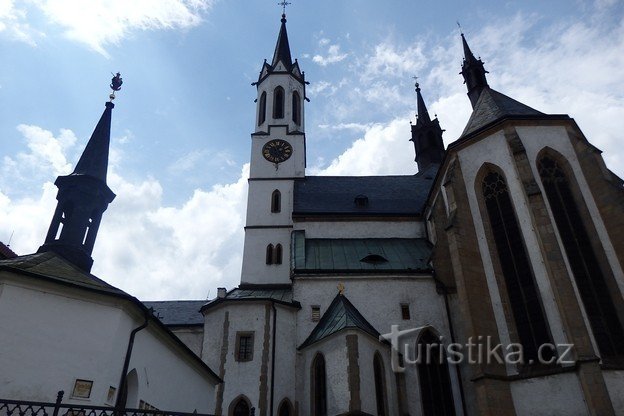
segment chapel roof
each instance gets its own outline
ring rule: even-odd
[[[308,337],[298,348],[302,349],[344,329],[358,329],[363,331],[378,339],[380,334],[362,315],[354,305],[343,294],[339,293],[334,299],[330,305]]]
[[[308,176],[303,180],[295,182],[293,216],[320,215],[377,216],[415,216],[421,213],[437,169],[438,165],[433,165],[428,169],[416,175],[388,176]],[[356,197],[366,197],[366,204],[357,204]]]
[[[201,307],[208,302],[205,300],[173,300],[169,301],[142,301],[145,306],[152,309],[155,316],[164,324],[168,326],[203,326],[204,322],[203,316],[200,312]]]

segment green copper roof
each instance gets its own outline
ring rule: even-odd
[[[431,252],[431,245],[424,239],[407,239],[393,238],[383,239],[375,238],[353,239],[306,239],[303,231],[294,231],[293,236],[293,268],[296,273],[323,273],[337,271],[344,273],[410,273],[430,270],[428,263]]]
[[[226,299],[268,299],[286,302],[292,302],[292,289],[289,288],[285,289],[245,289],[237,288],[227,293]]]
[[[327,310],[309,336],[301,345],[299,349],[304,348],[333,334],[344,329],[359,329],[369,334],[378,339],[380,334],[361,314],[353,304],[342,294],[338,294],[334,299]]]

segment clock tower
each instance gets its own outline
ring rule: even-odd
[[[286,28],[286,17],[283,13],[275,51],[270,65],[265,59],[256,85],[257,91],[257,104],[255,130],[251,137],[251,150],[249,188],[241,284],[290,284],[290,237],[293,225],[292,218],[294,181],[304,179],[306,161],[304,123],[305,79],[297,61],[292,61]]]

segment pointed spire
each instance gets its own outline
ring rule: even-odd
[[[290,70],[292,64],[292,60],[289,45],[287,32],[286,27],[286,15],[282,14],[280,31],[278,37],[272,62],[273,69],[277,64],[280,60],[286,67],[286,70]]]
[[[416,83],[417,103],[418,118],[417,123],[430,123],[431,121],[428,111],[423,99],[419,85],[419,83]]]
[[[489,87],[487,81],[485,74],[489,72],[484,69],[484,63],[479,59],[475,58],[467,42],[463,33],[461,33],[464,55],[464,59],[462,65],[462,69],[461,73],[464,78],[468,90],[468,94],[473,110],[481,93],[485,88]]]
[[[418,117],[416,123],[411,128],[412,138],[409,140],[414,142],[415,150],[415,161],[417,162],[419,172],[423,172],[430,166],[434,164],[440,164],[444,156],[444,146],[442,138],[443,131],[440,126],[437,118],[431,120],[430,116],[421,93],[420,86],[416,83]]]
[[[105,105],[106,107],[98,123],[95,128],[91,137],[72,174],[77,175],[87,175],[100,180],[106,184],[110,140],[111,118],[112,109],[114,108],[114,104],[108,101]]]

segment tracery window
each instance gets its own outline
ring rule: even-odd
[[[417,366],[419,379],[421,400],[424,416],[455,416],[455,411],[450,378],[446,357],[439,339],[431,330],[427,330],[420,336],[417,347],[417,351],[421,354],[427,355],[420,358]]]

